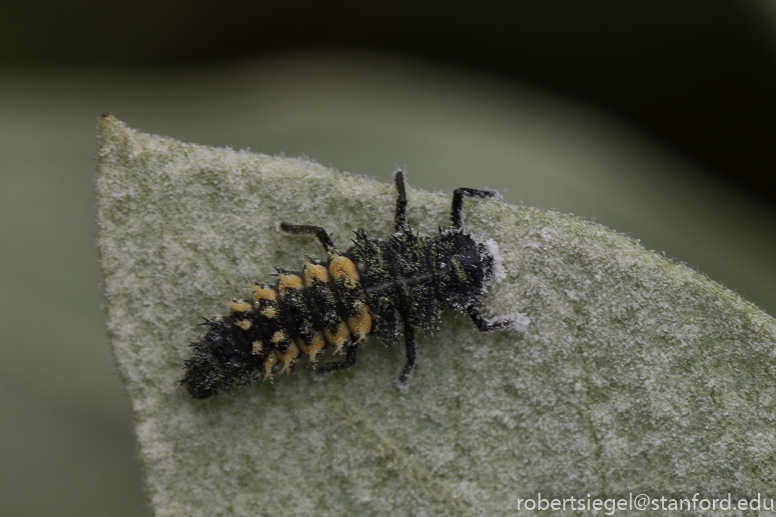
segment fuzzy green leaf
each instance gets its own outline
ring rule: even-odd
[[[504,276],[485,296],[485,312],[517,319],[515,330],[480,334],[469,320],[446,312],[440,332],[419,337],[418,363],[408,391],[399,391],[395,382],[404,354],[372,340],[362,347],[358,366],[316,382],[305,362],[290,376],[204,401],[191,399],[178,382],[202,317],[224,313],[223,299],[247,297],[246,285],[268,279],[276,266],[295,268],[304,251],[321,257],[320,245],[311,237],[280,233],[279,222],[323,225],[342,249],[348,246],[353,229],[364,228],[371,237],[390,235],[395,196],[392,186],[329,169],[311,161],[210,148],[140,133],[107,115],[99,122],[98,224],[109,332],[120,374],[131,398],[149,494],[157,516],[278,515],[515,515],[525,498],[587,496],[611,498],[643,493],[655,496],[693,495],[776,496],[776,325],[773,318],[688,267],[670,261],[601,226],[558,213],[488,201],[466,201],[465,225],[479,240],[494,239],[500,250]],[[413,227],[429,235],[448,220],[450,197],[409,188],[409,218]]]

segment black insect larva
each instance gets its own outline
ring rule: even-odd
[[[509,320],[490,322],[482,317],[476,304],[493,274],[494,258],[483,243],[477,243],[462,227],[462,206],[464,197],[492,198],[497,194],[493,191],[459,188],[453,193],[450,228],[439,230],[439,236],[429,237],[413,232],[406,219],[407,204],[403,171],[397,171],[394,177],[398,193],[395,215],[395,233],[386,241],[368,238],[363,230],[357,230],[354,245],[344,252],[338,251],[323,227],[281,223],[282,230],[296,234],[314,234],[327,251],[328,259],[324,262],[307,257],[301,273],[277,269],[279,278],[275,286],[253,285],[251,299],[227,302],[232,313],[215,320],[205,320],[208,331],[194,344],[192,356],[185,364],[186,375],[182,382],[194,398],[206,398],[221,391],[242,387],[263,373],[265,378],[271,378],[274,369],[289,370],[301,354],[308,354],[313,363],[322,351],[331,346],[344,357],[341,361],[324,363],[317,368],[320,373],[351,367],[355,364],[358,346],[371,334],[391,348],[404,338],[407,359],[398,380],[406,384],[416,361],[415,329],[435,330],[444,306],[469,315],[480,331],[498,330],[509,325]]]

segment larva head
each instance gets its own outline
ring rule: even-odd
[[[440,283],[438,288],[443,295],[446,303],[458,310],[464,309],[481,295],[486,285],[493,278],[494,259],[485,245],[475,242],[469,233],[453,230],[442,234],[437,245],[436,267],[440,274]]]

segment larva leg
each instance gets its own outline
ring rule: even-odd
[[[335,250],[335,247],[331,239],[328,235],[324,228],[318,226],[302,225],[293,225],[282,221],[280,226],[283,231],[294,234],[314,234],[319,241],[324,247],[327,253]]]
[[[414,331],[408,324],[405,328],[405,345],[406,361],[399,378],[400,384],[406,384],[413,370],[416,360],[416,344]]]
[[[463,215],[462,217],[463,200],[464,196],[480,198],[492,198],[498,196],[498,192],[491,190],[482,190],[467,188],[459,188],[454,191],[451,210],[451,226],[457,229],[462,229],[463,225]]]
[[[333,371],[349,368],[355,365],[357,352],[357,344],[348,344],[345,353],[345,357],[342,361],[330,362],[322,364],[316,371],[321,374]]]
[[[397,192],[397,196],[395,216],[395,232],[401,232],[405,230],[407,225],[406,217],[407,209],[407,204],[404,172],[399,169],[394,174],[394,180]]]
[[[479,330],[484,332],[488,332],[502,329],[508,326],[512,323],[512,320],[507,319],[491,321],[486,320],[480,313],[478,308],[473,305],[467,306],[467,311]]]

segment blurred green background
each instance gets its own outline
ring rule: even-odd
[[[129,408],[113,368],[104,329],[95,238],[93,182],[96,162],[95,123],[101,112],[109,111],[135,128],[188,141],[311,158],[341,170],[389,180],[392,169],[406,166],[411,185],[449,193],[459,185],[501,189],[507,201],[573,213],[638,238],[644,245],[690,265],[736,291],[771,314],[776,314],[776,178],[776,108],[772,94],[776,86],[776,5],[765,1],[489,2],[450,5],[431,1],[393,4],[378,8],[350,1],[333,6],[310,2],[281,3],[103,2],[82,1],[8,5],[0,23],[0,321],[4,331],[0,351],[0,515],[147,515]]]

